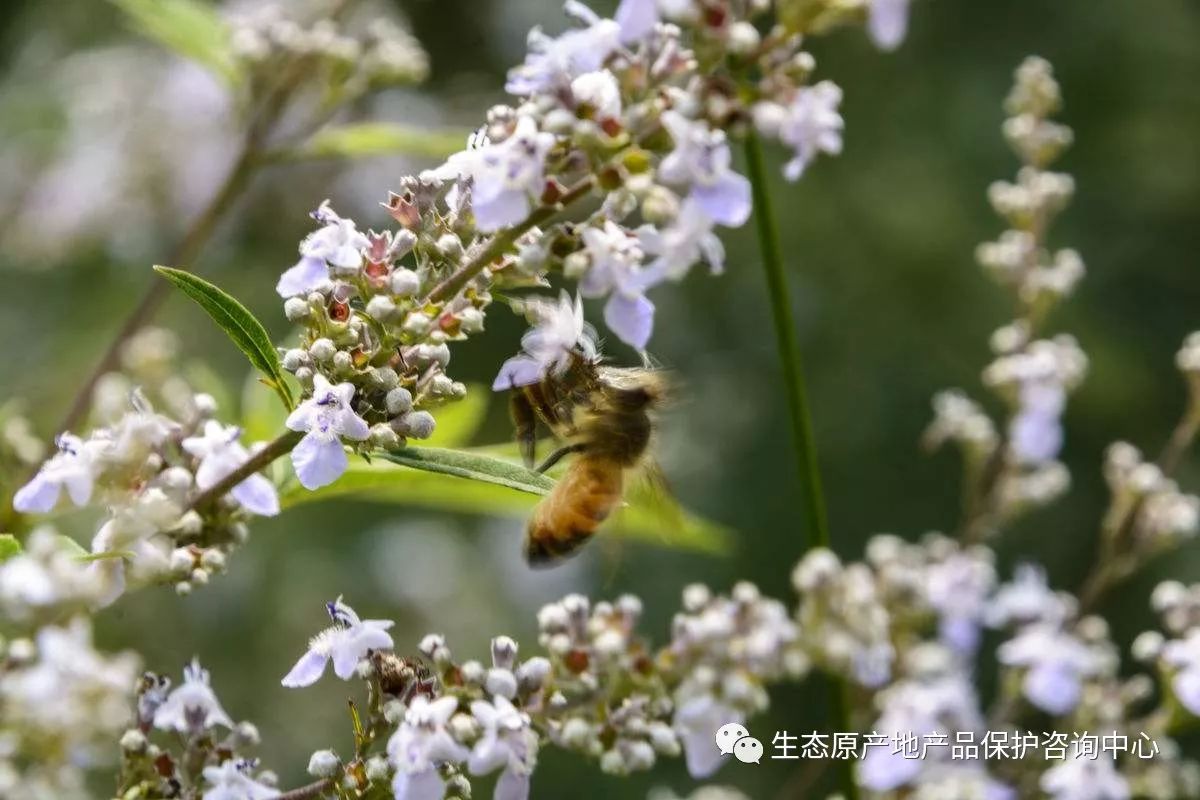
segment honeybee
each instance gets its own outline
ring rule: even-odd
[[[648,368],[616,368],[601,365],[576,353],[565,370],[513,391],[510,408],[521,453],[527,466],[534,467],[538,422],[544,423],[562,444],[536,468],[543,473],[569,454],[574,456],[565,474],[533,511],[524,542],[525,558],[533,566],[546,566],[579,550],[622,502],[629,472],[641,466],[647,457],[654,434],[653,413],[665,403],[668,384],[662,373]]]

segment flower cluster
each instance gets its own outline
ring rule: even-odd
[[[140,660],[131,652],[108,657],[93,648],[90,622],[80,616],[62,624],[42,626],[34,639],[18,638],[5,642],[0,638],[0,716],[4,721],[3,746],[0,750],[0,796],[29,798],[33,800],[86,800],[90,797],[85,770],[111,765],[112,743],[133,720],[128,695],[137,678]]]
[[[257,760],[244,756],[246,751],[258,744],[259,736],[256,727],[248,722],[235,723],[222,706],[211,685],[209,673],[195,660],[183,669],[183,681],[173,689],[168,677],[146,672],[137,683],[135,723],[120,738],[122,760],[118,795],[150,798],[195,797],[201,800],[268,800],[279,795],[274,774],[268,771],[258,771]],[[155,731],[162,733],[167,745],[156,742]]]
[[[308,434],[293,459],[302,482],[313,489],[336,479],[345,468],[344,442],[362,450],[396,448],[430,433],[434,423],[427,410],[462,396],[465,388],[447,374],[451,344],[480,332],[494,294],[549,284],[555,273],[574,283],[581,298],[604,299],[604,323],[622,342],[644,351],[652,334],[655,308],[647,293],[663,282],[682,279],[697,262],[720,272],[725,258],[717,229],[743,225],[751,212],[750,184],[732,165],[731,137],[756,129],[795,151],[784,172],[793,180],[820,154],[841,151],[840,89],[829,81],[809,85],[814,60],[800,49],[799,37],[776,31],[764,39],[754,25],[764,3],[670,3],[626,0],[613,19],[601,18],[578,2],[566,3],[572,26],[556,37],[534,29],[525,61],[509,72],[507,87],[515,103],[493,107],[467,147],[433,170],[403,178],[385,205],[398,228],[366,232],[325,204],[313,214],[320,227],[300,244],[300,259],[277,282],[287,318],[304,326],[299,346],[285,352],[284,364],[312,397],[288,425]],[[495,382],[498,389],[528,383],[564,367],[566,353],[596,357],[594,338],[582,321],[582,306],[534,297],[511,302],[535,324],[521,355],[507,363]]]
[[[1062,416],[1068,394],[1082,382],[1087,370],[1087,358],[1071,335],[1042,338],[1046,315],[1071,293],[1085,272],[1081,257],[1072,249],[1050,250],[1045,241],[1053,220],[1070,202],[1074,186],[1071,176],[1046,169],[1072,141],[1072,130],[1050,118],[1061,108],[1061,93],[1048,61],[1032,56],[1016,70],[1014,86],[1006,102],[1005,136],[1023,164],[1014,183],[998,181],[989,188],[989,201],[1010,227],[997,240],[980,245],[975,256],[986,272],[1013,294],[1018,317],[997,330],[990,340],[996,359],[983,371],[983,383],[1000,397],[1007,407],[1007,424],[1001,433],[983,410],[958,391],[938,395],[934,402],[935,418],[925,439],[932,447],[953,440],[964,452],[968,490],[967,525],[974,540],[991,534],[1018,513],[1049,503],[1069,488],[1069,474],[1057,458],[1063,444]]]
[[[46,514],[63,505],[103,508],[105,512],[91,543],[92,565],[79,564],[79,546],[51,535],[37,537],[37,547],[1,566],[7,578],[3,592],[6,611],[14,621],[51,618],[82,604],[104,605],[123,593],[127,584],[174,583],[183,592],[224,569],[227,554],[247,537],[247,519],[278,514],[279,502],[274,484],[263,475],[252,473],[219,498],[204,494],[250,459],[250,450],[240,442],[240,430],[215,420],[216,404],[211,395],[194,393],[181,378],[162,367],[173,351],[172,339],[152,330],[130,341],[123,362],[130,373],[143,379],[145,388],[130,389],[129,379],[115,372],[97,383],[97,416],[112,418],[112,423],[92,430],[86,439],[65,432],[57,438],[57,451],[14,496],[13,507],[21,513]],[[149,392],[179,418],[160,413],[148,400]],[[113,397],[124,394],[124,408],[118,414]]]

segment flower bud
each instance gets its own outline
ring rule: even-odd
[[[381,784],[387,782],[390,777],[390,768],[387,759],[380,755],[369,758],[366,762],[365,769],[365,774],[369,782],[376,784]]]
[[[282,359],[282,365],[285,370],[293,373],[310,361],[308,353],[303,350],[296,348],[292,348],[285,352]]]
[[[409,437],[416,439],[425,439],[431,436],[435,428],[436,423],[434,417],[428,411],[412,411],[404,417],[404,426]]]
[[[402,441],[399,435],[387,424],[380,423],[374,425],[370,428],[369,439],[370,444],[374,447],[386,450],[393,450],[397,449],[402,445]]]
[[[340,758],[330,749],[316,751],[312,754],[307,769],[310,775],[317,778],[326,778],[334,776],[341,766]]]
[[[333,366],[335,371],[339,373],[350,373],[353,369],[353,358],[349,352],[342,350],[334,353],[333,360]]]
[[[402,328],[405,333],[415,336],[420,336],[428,333],[432,325],[432,320],[427,314],[420,312],[412,312],[405,318]]]
[[[408,389],[402,387],[398,387],[389,391],[385,398],[386,409],[390,415],[399,416],[406,414],[412,409],[412,396]]]
[[[415,271],[405,268],[397,268],[392,273],[390,281],[392,293],[398,296],[407,298],[413,296],[419,291],[421,282],[419,276]]]
[[[462,256],[463,250],[463,246],[459,237],[452,233],[447,233],[439,237],[435,245],[436,249],[444,256],[448,259],[455,260]]]
[[[311,313],[311,309],[307,301],[299,297],[292,297],[285,301],[284,306],[284,313],[286,318],[292,322],[301,322],[307,319]]]
[[[319,363],[325,363],[331,360],[334,356],[337,350],[333,342],[327,338],[319,338],[312,343],[309,348],[309,354]]]
[[[392,318],[396,312],[396,306],[393,300],[389,297],[385,295],[377,295],[369,300],[367,304],[365,310],[367,314],[374,319],[381,321],[386,321]]]
[[[484,325],[485,315],[481,310],[473,307],[469,307],[458,313],[461,331],[466,334],[477,333],[484,330]]]
[[[127,730],[121,737],[119,743],[121,748],[124,752],[134,754],[141,753],[145,750],[148,743],[146,736],[139,730],[135,728]]]

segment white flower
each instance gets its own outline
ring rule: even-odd
[[[1172,688],[1176,697],[1185,708],[1195,716],[1200,717],[1200,628],[1191,628],[1183,640],[1172,640],[1165,645],[1163,652],[1163,660],[1177,670],[1172,680]]]
[[[277,789],[254,780],[249,774],[250,763],[229,758],[219,766],[208,766],[203,769],[203,778],[210,786],[202,796],[203,800],[268,800],[279,797],[280,793]]]
[[[727,226],[740,226],[748,219],[751,208],[751,189],[748,179],[730,170],[731,154],[724,132],[712,129],[704,122],[691,120],[676,111],[665,111],[660,118],[674,141],[674,149],[660,163],[658,175],[663,182],[671,184],[687,184],[690,188],[690,196],[717,223]]]
[[[102,584],[90,565],[81,562],[58,534],[47,528],[40,528],[33,531],[27,539],[24,552],[0,563],[0,611],[5,618],[20,623],[26,623],[45,612],[57,612],[66,607],[85,607],[98,602],[101,595]]]
[[[586,297],[609,296],[604,311],[605,323],[621,340],[640,350],[644,349],[652,332],[655,306],[643,293],[660,278],[642,267],[643,254],[638,239],[609,219],[602,228],[590,226],[583,228],[582,237],[586,252],[590,257],[590,267],[580,281],[580,292]]]
[[[505,697],[497,696],[490,702],[477,700],[471,704],[471,712],[481,725],[482,734],[470,753],[467,766],[473,774],[482,775],[503,768],[494,792],[494,800],[525,800],[529,794],[531,773],[536,759],[537,737],[531,728],[529,716],[519,711]]]
[[[44,463],[36,475],[16,493],[13,499],[13,508],[21,513],[49,512],[56,506],[64,488],[75,506],[84,506],[91,500],[95,476],[89,445],[70,433],[63,433],[57,438],[58,452]]]
[[[569,0],[565,5],[567,12],[582,21],[586,27],[570,29],[557,37],[549,37],[536,27],[530,31],[527,42],[528,53],[523,64],[510,70],[505,88],[509,93],[520,96],[553,91],[566,85],[574,78],[584,73],[597,71],[620,45],[622,32],[619,24],[612,20],[601,18],[581,3]]]
[[[392,784],[395,800],[439,800],[444,796],[445,784],[436,767],[442,763],[460,763],[468,757],[468,750],[451,736],[446,726],[457,709],[458,701],[453,697],[443,697],[431,701],[426,695],[416,695],[409,704],[401,724],[387,744],[388,757],[397,770]]]
[[[672,724],[683,746],[686,764],[689,774],[696,779],[703,779],[711,776],[722,766],[722,754],[716,744],[716,734],[721,727],[729,723],[743,724],[745,720],[744,713],[718,700],[712,694],[700,694],[677,705]]]
[[[574,79],[571,84],[571,92],[577,104],[585,105],[594,110],[595,118],[601,120],[618,118],[621,113],[622,105],[619,85],[615,76],[609,70],[599,70],[582,74]]]
[[[840,87],[830,81],[822,81],[811,87],[802,87],[797,90],[789,105],[783,107],[773,103],[761,103],[754,108],[756,124],[764,134],[776,136],[795,151],[795,156],[784,166],[784,176],[794,182],[802,175],[806,167],[822,152],[832,155],[840,154],[843,147],[842,132],[845,124],[838,110],[843,95]]]
[[[165,730],[174,730],[184,734],[200,732],[219,724],[232,730],[233,723],[220,704],[209,683],[209,673],[203,669],[195,658],[191,664],[184,668],[184,682],[171,692],[164,703],[155,712],[153,722],[155,727]]]
[[[868,33],[878,48],[885,50],[893,50],[901,44],[907,33],[910,0],[868,0]]]
[[[340,437],[358,441],[368,439],[370,426],[350,406],[356,389],[347,381],[333,386],[322,374],[314,374],[312,396],[300,404],[288,417],[285,424],[290,430],[307,433],[292,452],[291,457],[297,475],[303,487],[314,490],[334,482],[347,469],[348,461]]]
[[[581,299],[577,295],[574,302],[564,290],[557,302],[547,299],[526,300],[527,311],[534,320],[534,326],[522,336],[522,353],[507,360],[502,366],[493,384],[493,390],[501,391],[538,382],[550,374],[563,374],[576,358],[591,363],[598,357],[594,330],[584,319]]]
[[[951,671],[924,679],[911,679],[896,683],[882,694],[881,715],[871,729],[892,736],[912,734],[923,736],[949,730],[973,731],[984,725],[977,698],[968,679],[959,672]],[[893,749],[876,747],[868,749],[859,766],[858,781],[873,792],[890,792],[904,786],[922,782],[926,775],[937,770],[950,755],[945,749],[931,749],[928,760],[908,758]]]
[[[1036,565],[1022,564],[1016,568],[1013,579],[999,588],[993,596],[987,608],[986,621],[990,626],[999,627],[1014,622],[1025,624],[1038,621],[1059,622],[1065,617],[1066,609],[1062,598],[1048,587],[1045,570]]]
[[[391,636],[386,632],[395,623],[387,620],[361,620],[353,610],[339,599],[326,605],[327,610],[334,624],[312,639],[308,650],[282,680],[282,686],[294,688],[312,685],[323,675],[328,663],[332,657],[335,675],[344,680],[352,678],[359,662],[373,650],[391,649],[394,645]]]
[[[718,274],[724,270],[724,250],[722,242],[713,231],[713,221],[692,198],[684,201],[676,218],[669,227],[658,229],[650,225],[642,225],[637,231],[639,241],[644,252],[657,257],[647,265],[647,271],[653,275],[678,280],[685,276],[693,265],[702,260],[708,263],[713,273]]]
[[[295,265],[283,273],[276,287],[278,294],[283,297],[302,295],[316,288],[329,279],[328,266],[343,269],[358,269],[362,263],[362,251],[370,246],[370,240],[357,229],[353,220],[343,219],[332,210],[327,199],[311,216],[324,226],[306,237],[300,245],[301,258]]]
[[[1047,770],[1040,778],[1040,787],[1054,800],[1127,800],[1131,796],[1128,784],[1115,767],[1112,759],[1106,757],[1090,758],[1076,752],[1072,758]]]
[[[502,142],[491,143],[484,140],[482,145],[473,146],[450,157],[445,165],[434,171],[435,176],[444,180],[471,179],[471,209],[475,217],[476,226],[480,231],[489,232],[519,223],[530,214],[531,198],[540,196],[545,189],[544,162],[547,154],[554,145],[555,135],[538,130],[536,121],[531,116],[520,116],[512,134]]]
[[[925,582],[927,600],[939,616],[939,631],[941,640],[957,652],[967,654],[973,653],[978,644],[980,628],[988,602],[988,597],[995,583],[995,572],[986,560],[958,552],[943,561],[930,565]]]
[[[185,438],[182,442],[183,449],[200,460],[196,473],[196,485],[202,491],[209,489],[244,464],[250,457],[249,451],[238,441],[242,430],[235,427],[226,427],[214,420],[208,420],[205,425],[202,436]],[[249,512],[263,516],[273,516],[279,513],[279,501],[274,485],[264,476],[255,472],[230,490],[230,495]]]
[[[1014,638],[1004,643],[998,648],[997,657],[1002,664],[1027,668],[1022,686],[1024,695],[1034,705],[1052,715],[1062,715],[1072,710],[1081,696],[1083,678],[1094,672],[1096,664],[1088,648],[1075,637],[1053,624],[1035,623],[1020,630]]]
[[[658,0],[621,0],[615,13],[614,18],[620,29],[620,38],[622,42],[630,43],[644,38],[653,31],[660,18],[660,12],[658,6]]]

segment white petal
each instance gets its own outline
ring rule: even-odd
[[[60,485],[56,482],[47,479],[43,472],[39,473],[25,485],[17,491],[13,499],[13,509],[23,513],[46,513],[53,510],[58,501],[60,494]]]
[[[510,768],[505,770],[498,779],[494,791],[493,800],[527,800],[530,792],[530,775],[525,772],[518,772]]]
[[[369,435],[369,427],[363,419],[347,407],[342,412],[338,418],[337,425],[339,433],[349,439],[359,441],[367,439]]]
[[[621,0],[614,16],[615,20],[620,27],[621,41],[627,43],[640,40],[652,32],[659,16],[657,6],[657,0]]]
[[[539,382],[543,376],[542,365],[536,360],[522,353],[505,361],[493,383],[492,387],[494,391],[503,391]]]
[[[289,414],[284,424],[288,429],[299,432],[306,432],[312,428],[316,411],[315,405],[311,399],[303,402]],[[314,392],[318,389],[316,382],[320,375],[314,375]]]
[[[514,225],[524,220],[529,215],[530,201],[528,194],[523,189],[509,189],[497,193],[493,198],[477,198],[473,190],[472,201],[472,210],[475,216],[477,230],[483,232],[490,232]]]
[[[63,482],[72,501],[78,507],[85,506],[90,500],[93,489],[93,476],[87,471],[82,469],[77,473],[66,476]]]
[[[694,184],[690,195],[715,222],[730,227],[738,227],[745,223],[749,216],[752,206],[750,185],[747,178],[730,170],[711,184]]]
[[[328,660],[327,656],[310,650],[302,656],[287,675],[281,681],[282,685],[289,688],[297,688],[312,685],[321,677],[325,670]]]
[[[260,516],[276,516],[280,510],[279,499],[275,488],[271,481],[261,474],[254,474],[235,487],[230,493],[245,510]]]
[[[435,768],[430,768],[418,772],[408,773],[401,770],[397,772],[394,778],[392,787],[395,800],[442,800],[445,790],[445,783]]]
[[[293,451],[291,457],[297,476],[304,487],[310,490],[314,490],[332,483],[346,471],[348,460],[340,440],[325,440],[311,433],[302,439]]]
[[[281,275],[276,288],[278,294],[283,297],[289,297],[306,294],[328,280],[328,271],[325,261],[320,258],[309,256],[304,256],[296,264]]]
[[[357,641],[347,639],[341,647],[335,647],[332,654],[335,674],[343,680],[348,680],[354,676],[356,668],[359,662],[366,654],[366,648],[360,647]]]
[[[615,291],[605,306],[604,315],[606,324],[621,340],[639,350],[644,350],[652,333],[655,307],[644,295],[630,297]]]
[[[909,0],[871,0],[868,21],[868,32],[876,46],[884,50],[892,50],[898,47],[904,39],[907,31],[909,10]]]

